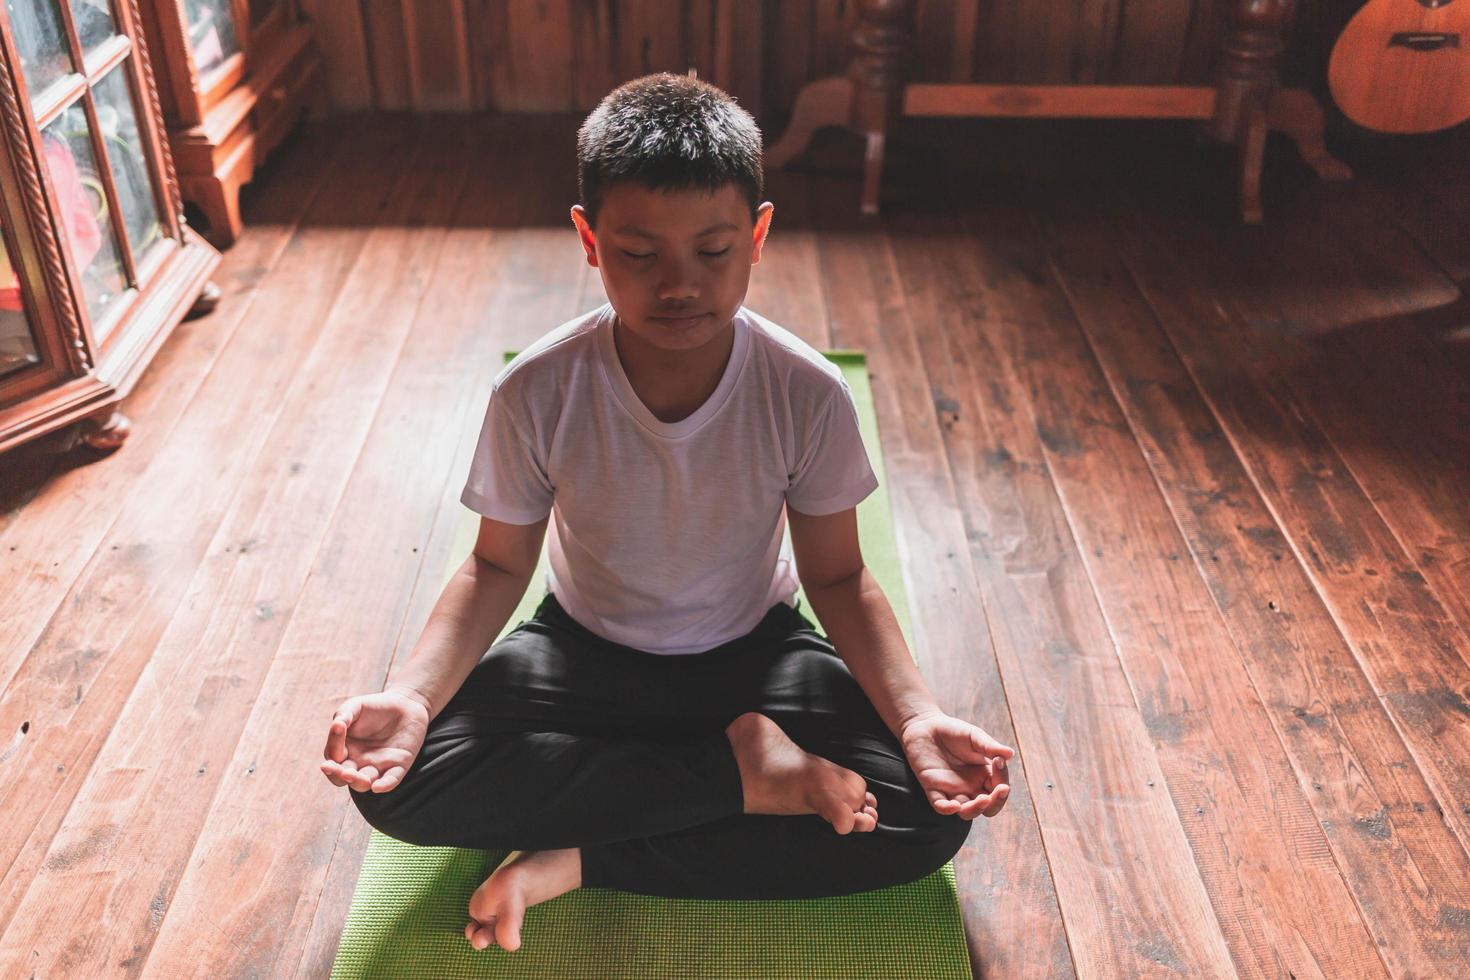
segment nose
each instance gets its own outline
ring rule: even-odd
[[[672,261],[666,265],[657,288],[657,295],[660,302],[671,303],[695,299],[699,296],[697,265],[680,261]]]

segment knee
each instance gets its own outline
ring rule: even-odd
[[[937,824],[936,841],[930,855],[934,870],[942,866],[953,858],[961,849],[967,839],[975,820],[966,819],[953,815],[936,815],[939,819]]]
[[[353,803],[364,820],[377,831],[400,842],[417,845],[427,844],[414,829],[411,823],[401,818],[402,804],[408,794],[401,784],[388,792],[378,793],[347,787]]]
[[[936,812],[931,820],[917,828],[910,854],[909,880],[916,880],[926,877],[941,868],[959,852],[967,839],[974,821],[964,819],[955,815],[943,815]]]

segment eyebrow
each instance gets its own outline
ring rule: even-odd
[[[651,232],[629,225],[625,225],[615,229],[615,233],[637,237],[656,239],[660,237]],[[695,237],[701,237],[722,230],[739,230],[738,226],[728,221],[723,221],[710,226],[697,233]]]

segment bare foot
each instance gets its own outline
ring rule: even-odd
[[[476,949],[484,949],[494,943],[509,951],[516,951],[521,944],[520,929],[525,911],[528,907],[560,895],[581,886],[581,858],[579,848],[535,851],[511,851],[472,896],[468,908],[471,919],[465,930],[466,937]]]
[[[789,815],[816,813],[829,822],[839,834],[872,831],[877,823],[876,800],[861,775],[818,756],[805,752],[785,734],[774,720],[758,712],[743,713],[725,728],[738,764],[744,788],[746,813]]]

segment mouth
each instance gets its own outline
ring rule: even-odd
[[[657,316],[651,318],[655,320],[673,327],[690,327],[700,322],[707,314],[695,314],[681,317]]]

